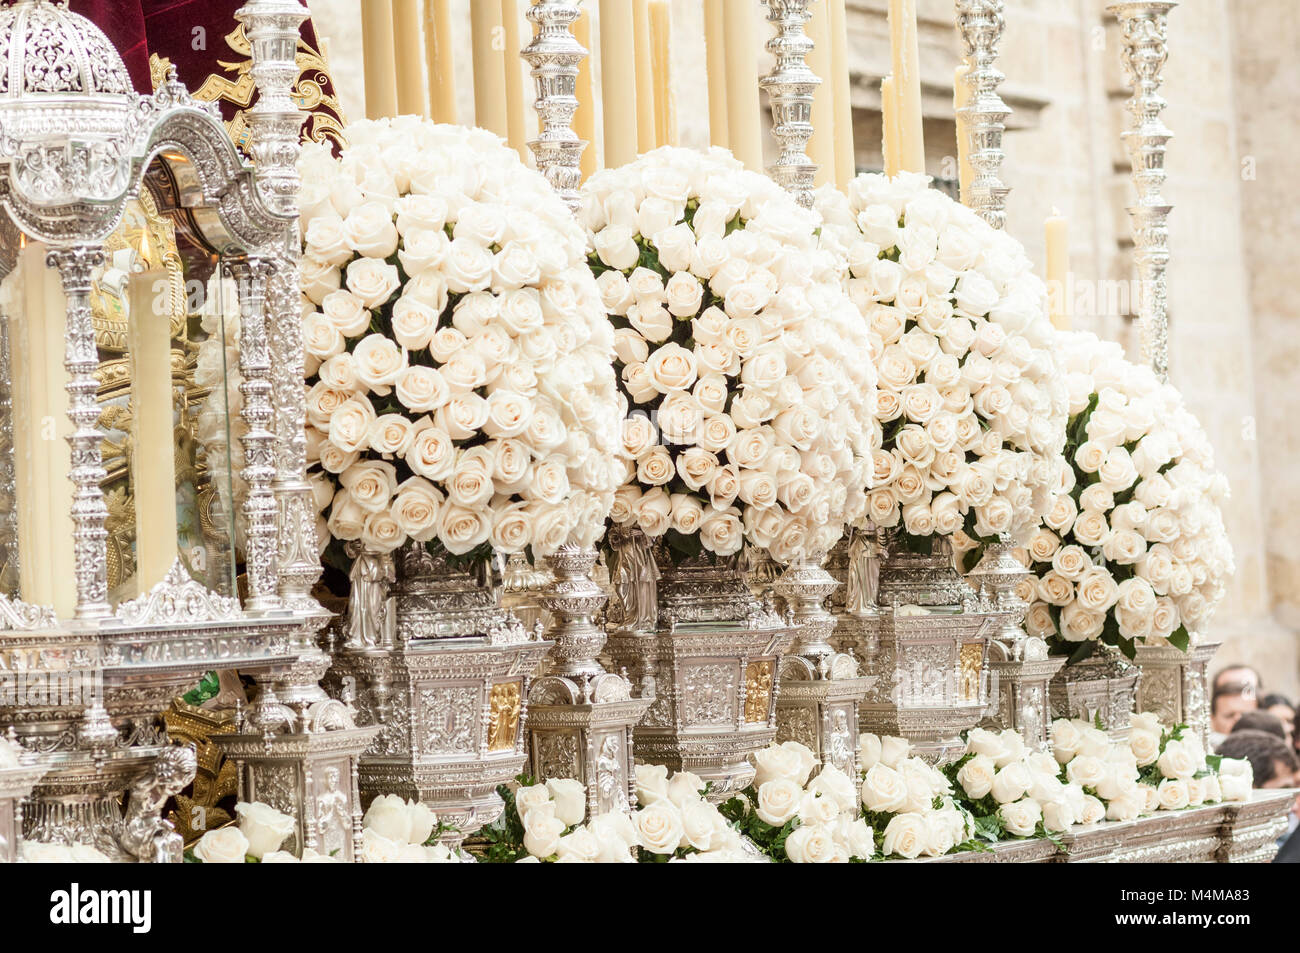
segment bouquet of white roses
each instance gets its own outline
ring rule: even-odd
[[[599,536],[621,476],[618,399],[611,367],[613,336],[585,258],[585,235],[547,182],[490,133],[405,118],[350,125],[347,147],[336,161],[325,147],[305,147],[301,166],[305,183],[303,288],[309,304],[303,320],[308,376],[308,444],[317,490],[334,540],[360,540],[373,550],[391,551],[408,539],[441,547],[454,556],[488,556],[488,551],[549,553],[568,541],[589,545]]]
[[[767,177],[747,171],[726,152],[661,148],[620,169],[599,173],[585,186],[581,216],[590,234],[592,270],[615,331],[616,371],[630,413],[623,423],[622,444],[628,458],[627,478],[616,496],[611,518],[620,525],[635,525],[679,556],[734,555],[746,541],[767,550],[780,562],[829,549],[864,508],[870,465],[875,352],[866,329],[842,290],[839,259],[817,247],[817,219]]]
[[[1101,341],[1091,333],[1060,333],[1059,348],[1066,368],[1071,414],[1063,480],[1044,525],[1028,541],[1029,564],[1037,578],[1025,626],[1031,634],[1049,639],[1083,657],[1099,641],[1122,648],[1131,658],[1136,641],[1167,641],[1185,649],[1222,597],[1234,562],[1219,506],[1229,492],[1225,476],[1215,470],[1212,450],[1204,432],[1172,385],[1161,385],[1149,368],[1127,362],[1119,345]]]
[[[679,772],[669,778],[666,766],[637,765],[636,770],[638,809],[629,813],[614,811],[586,818],[587,790],[581,782],[571,779],[551,779],[540,783],[522,775],[515,790],[503,785],[498,790],[507,804],[501,819],[483,830],[489,844],[485,858],[486,862],[643,863],[687,861],[734,862],[755,860],[757,856],[742,849],[741,838],[702,795],[705,783],[691,772]]]
[[[281,845],[296,830],[297,822],[293,817],[261,802],[239,802],[235,807],[238,823],[205,832],[192,849],[186,853],[186,861],[205,863],[232,863],[263,862],[269,857],[272,863],[279,859]]]
[[[890,179],[878,174],[860,175],[850,184],[847,197],[828,187],[817,191],[817,209],[826,220],[822,241],[848,255],[848,294],[882,344],[875,415],[882,442],[875,451],[868,517],[877,528],[901,527],[911,542],[959,532],[988,540],[1003,532],[1024,539],[1049,507],[1064,438],[1066,399],[1053,351],[1044,284],[1032,274],[1022,246],[1004,232],[990,228],[971,211],[929,187],[929,177],[904,172]]]
[[[1206,753],[1196,735],[1183,726],[1164,727],[1152,713],[1134,714],[1126,742],[1112,742],[1105,732],[1083,721],[1060,719],[1052,723],[1051,734],[1054,759],[1061,765],[1064,778],[1104,805],[1107,820],[1130,820],[1162,810],[1175,810],[1207,803],[1249,799],[1250,777],[1247,762],[1244,793],[1240,788],[1241,764]]]
[[[1094,793],[1090,793],[1070,775],[1062,779],[1062,767],[1052,755],[1029,749],[1019,733],[1011,729],[995,732],[977,728],[967,733],[967,746],[964,756],[944,769],[958,793],[958,800],[972,816],[978,839],[993,843],[1005,838],[1056,837],[1078,824],[1087,825],[1097,823],[1106,816],[1106,806]]]
[[[359,846],[360,860],[368,863],[459,863],[462,858],[437,839],[444,829],[434,812],[425,804],[390,794],[375,797],[363,818],[362,842]]]
[[[955,800],[953,786],[946,775],[920,758],[911,756],[911,743],[902,738],[863,733],[859,739],[860,794],[865,820],[874,828],[878,857],[910,859],[941,856],[955,850],[982,849],[974,839],[976,830],[972,816]]]
[[[836,766],[828,765],[812,776],[818,760],[811,750],[799,742],[788,741],[751,754],[756,771],[752,784],[722,804],[720,810],[758,849],[777,862],[804,863],[866,862],[876,856],[876,844],[871,826],[859,816],[856,783]]]

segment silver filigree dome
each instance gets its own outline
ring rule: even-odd
[[[121,57],[102,31],[90,20],[67,9],[64,2],[53,0],[21,0],[0,10],[0,99],[12,100],[35,94],[67,95],[72,94],[133,96],[135,92]]]

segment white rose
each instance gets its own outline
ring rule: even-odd
[[[1010,803],[1002,804],[997,811],[1008,834],[1019,837],[1034,837],[1039,822],[1043,820],[1042,810],[1034,800],[1025,799]]]
[[[1128,743],[1139,767],[1145,767],[1156,762],[1160,753],[1160,737],[1157,733],[1139,728],[1134,728],[1130,732]]]
[[[593,240],[595,249],[601,261],[609,267],[621,271],[626,271],[634,267],[639,259],[640,251],[631,228],[623,225],[609,225],[596,233]]]
[[[347,266],[346,277],[347,289],[357,298],[364,308],[375,309],[384,305],[401,286],[399,274],[397,268],[381,260],[362,258],[352,262]]]
[[[371,316],[358,297],[346,290],[339,290],[326,295],[321,304],[321,311],[333,326],[343,335],[350,338],[358,337],[364,334],[370,326]]]
[[[439,512],[443,498],[441,493],[426,478],[414,476],[401,483],[392,504],[392,516],[396,523],[410,538],[423,542],[433,539],[437,532]]]
[[[1170,740],[1165,746],[1157,761],[1160,772],[1166,778],[1189,780],[1203,767],[1183,742]]]
[[[634,768],[634,776],[637,800],[641,806],[646,806],[668,798],[668,770],[666,766],[660,765],[636,764]]]
[[[1008,764],[997,772],[993,779],[990,794],[1001,804],[1017,801],[1023,796],[1030,786],[1030,780],[1027,770],[1019,763]]]
[[[529,811],[522,819],[524,830],[523,844],[526,850],[534,857],[545,858],[555,855],[558,849],[560,840],[567,826],[550,810],[539,808]]]
[[[239,829],[248,841],[245,852],[248,856],[260,859],[266,854],[278,850],[285,840],[296,829],[296,819],[260,802],[239,802],[235,807]]]
[[[439,519],[438,537],[452,555],[464,555],[483,543],[489,538],[492,526],[487,514],[478,509],[463,507],[449,501],[442,507]]]
[[[957,780],[967,795],[973,800],[978,800],[986,796],[992,791],[994,778],[996,771],[993,761],[986,755],[975,755],[960,768],[957,774]]]
[[[858,752],[858,762],[859,770],[864,772],[868,771],[880,761],[883,747],[880,737],[872,733],[861,733],[859,737]]]
[[[797,828],[790,834],[785,843],[786,854],[790,862],[798,864],[807,863],[827,863],[836,861],[837,853],[835,839],[829,827],[824,824],[808,824]]]
[[[892,813],[901,809],[906,802],[908,795],[907,787],[901,775],[895,770],[882,763],[878,763],[868,770],[861,785],[861,796],[864,806],[873,813]]]
[[[397,250],[399,239],[398,232],[389,209],[379,202],[367,202],[352,208],[343,224],[343,231],[351,247],[366,258],[380,260],[388,258]]]
[[[573,779],[548,779],[545,786],[556,806],[556,816],[567,826],[571,827],[582,823],[586,815],[586,787],[580,782]]]
[[[662,855],[672,854],[678,849],[684,834],[682,817],[680,811],[668,801],[662,800],[651,804],[637,811],[633,816],[641,845],[649,852]]]
[[[893,817],[887,825],[883,835],[882,852],[885,856],[895,856],[906,859],[914,859],[922,853],[931,839],[931,834],[927,820],[923,815],[915,813],[904,813]]]
[[[244,863],[250,846],[248,839],[237,827],[226,827],[205,832],[193,850],[195,857],[204,863]]]

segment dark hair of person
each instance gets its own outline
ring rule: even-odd
[[[1259,788],[1275,778],[1275,763],[1279,761],[1289,770],[1294,772],[1300,764],[1294,751],[1280,738],[1266,731],[1246,730],[1239,732],[1235,731],[1227,736],[1217,749],[1219,755],[1230,758],[1244,758],[1250,762],[1253,773],[1253,786]]]
[[[1276,736],[1285,742],[1286,732],[1283,723],[1277,716],[1261,709],[1243,713],[1233,725],[1232,734],[1241,731],[1263,731]]]
[[[1216,714],[1218,701],[1222,698],[1236,696],[1243,696],[1247,694],[1246,690],[1247,686],[1240,684],[1227,684],[1216,687],[1211,696],[1210,711],[1211,715]]]
[[[1262,697],[1259,702],[1259,708],[1266,709],[1276,706],[1284,706],[1295,711],[1295,705],[1284,695],[1277,693],[1271,693]]]

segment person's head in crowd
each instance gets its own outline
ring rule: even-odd
[[[1249,760],[1253,773],[1254,788],[1283,788],[1296,786],[1296,771],[1300,768],[1300,760],[1292,749],[1278,736],[1265,731],[1253,730],[1244,730],[1231,733],[1217,748],[1217,753],[1224,757]]]
[[[1285,743],[1289,744],[1289,737],[1282,722],[1277,716],[1261,709],[1243,712],[1237,719],[1232,728],[1231,733],[1246,731],[1263,731],[1276,736]]]
[[[1292,743],[1294,739],[1295,720],[1296,714],[1295,707],[1287,697],[1273,692],[1261,698],[1259,704],[1260,709],[1273,715],[1281,721],[1285,730],[1288,743]]]
[[[1251,667],[1243,664],[1231,664],[1220,670],[1214,677],[1211,689],[1215,691],[1228,686],[1237,686],[1241,688],[1249,688],[1251,694],[1259,694],[1262,684],[1259,673]]]
[[[1214,690],[1211,700],[1211,729],[1216,733],[1225,735],[1232,731],[1235,723],[1244,712],[1257,710],[1258,706],[1255,693],[1245,691],[1241,685],[1228,685]]]

